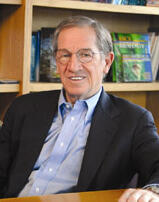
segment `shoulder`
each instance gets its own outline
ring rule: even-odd
[[[125,99],[111,94],[108,94],[109,97],[113,104],[120,109],[135,110],[140,111],[142,112],[146,110],[145,108],[128,100]]]
[[[53,96],[59,95],[60,94],[60,90],[53,90],[51,91],[44,91],[32,93],[25,94],[18,97],[16,99],[17,102],[26,101],[33,100],[31,101],[36,100],[40,98],[43,99],[49,98]]]
[[[47,99],[50,99],[48,98],[59,96],[60,92],[59,90],[56,90],[52,91],[44,91],[33,93],[25,94],[16,98],[13,102],[15,104],[27,103],[40,102],[45,101],[43,100],[47,101]]]
[[[120,97],[116,96],[112,94],[109,94],[104,92],[101,99],[104,100],[104,105],[103,105],[105,108],[105,112],[109,111],[107,112],[110,114],[116,114],[121,116],[119,117],[122,117],[128,120],[128,119],[133,120],[138,118],[142,118],[142,116],[146,116],[151,119],[153,120],[152,114],[145,108],[132,102]]]
[[[60,90],[56,90],[54,91],[45,91],[33,93],[26,94],[18,97],[13,101],[9,107],[8,111],[13,112],[13,111],[17,112],[21,112],[22,111],[23,113],[27,112],[31,110],[37,106],[42,108],[49,104],[51,102],[53,104],[58,102],[59,94],[60,94]]]

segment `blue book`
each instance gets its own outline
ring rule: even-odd
[[[122,1],[123,0],[112,0],[112,4],[120,5]]]
[[[31,53],[31,68],[30,77],[30,81],[38,81],[39,79],[38,80],[39,74],[39,68],[40,52],[40,31],[36,32],[33,32],[32,34],[32,38]]]
[[[131,5],[146,5],[146,0],[128,0],[128,4]]]
[[[121,4],[124,5],[128,5],[129,1],[127,0],[122,0]]]
[[[31,68],[30,77],[30,81],[35,81],[35,56],[36,52],[35,54],[36,50],[36,34],[34,33],[32,34],[32,38],[31,53]]]
[[[36,34],[36,39],[37,37],[36,43],[36,47],[35,62],[35,81],[39,82],[37,81],[39,81],[39,76],[40,62],[40,39],[41,31],[38,31]]]

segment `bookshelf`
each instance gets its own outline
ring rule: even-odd
[[[30,82],[30,75],[31,41],[31,35],[32,31],[36,31],[42,27],[54,27],[64,18],[71,15],[84,15],[95,18],[102,22],[111,32],[139,32],[143,33],[147,31],[150,26],[157,27],[159,18],[159,9],[155,7],[137,6],[115,5],[101,3],[66,0],[0,0],[0,76],[2,78],[10,78],[19,80],[20,84],[13,85],[13,84],[0,85],[0,118],[1,120],[8,105],[17,95],[44,90],[60,89],[62,85],[58,83],[34,83]],[[159,130],[159,109],[158,105],[159,101],[159,83],[154,82],[152,83],[104,83],[104,89],[108,92],[118,95],[134,102],[150,110],[153,114]]]

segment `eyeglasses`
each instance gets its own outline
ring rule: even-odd
[[[73,54],[76,54],[76,56],[81,63],[86,63],[91,62],[94,56],[94,54],[99,54],[103,52],[94,52],[90,49],[81,49],[79,50],[75,53]],[[69,63],[70,60],[73,53],[69,52],[67,49],[60,49],[56,51],[56,60],[60,63],[64,65]]]

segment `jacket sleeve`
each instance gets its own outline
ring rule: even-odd
[[[0,130],[0,198],[2,198],[7,186],[7,184],[9,173],[10,167],[12,163],[13,157],[15,155],[15,151],[13,148],[12,131],[14,127],[16,117],[15,116],[16,113],[15,112],[16,110],[14,104],[8,109],[4,118],[3,124]]]
[[[151,113],[150,112],[145,110],[145,111],[139,119],[138,122],[135,132],[132,149],[133,159],[133,165],[136,165],[136,170],[138,171],[139,175],[139,187],[142,187],[149,184],[159,184],[159,138],[155,124]]]

